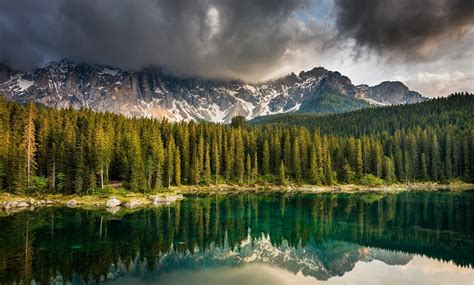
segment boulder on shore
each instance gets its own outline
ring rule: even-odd
[[[72,199],[67,202],[67,206],[72,207],[76,206],[78,204],[76,200]]]
[[[16,206],[20,203],[16,201],[10,201],[12,202],[5,201],[7,202],[3,202],[2,206],[4,209],[8,209],[18,207]]]
[[[170,204],[175,202],[184,198],[183,195],[179,194],[178,195],[164,196],[153,197],[153,204],[155,205],[166,204]]]
[[[21,201],[21,202],[17,204],[17,207],[23,208],[31,206],[30,205],[29,203],[25,201]]]
[[[106,207],[108,208],[112,208],[120,206],[123,203],[115,197],[113,197],[106,202]]]
[[[135,200],[130,200],[130,201],[125,203],[124,206],[129,209],[132,209],[139,206],[143,204],[142,202]]]

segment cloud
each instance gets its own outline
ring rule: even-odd
[[[458,40],[468,33],[474,23],[474,1],[469,0],[346,0],[334,0],[335,25],[340,38],[355,38],[359,50],[367,49],[392,59],[401,58],[411,60],[428,60],[443,53],[454,42]]]
[[[295,15],[297,11],[303,11],[309,4],[309,0],[281,0],[277,1],[263,0],[120,0],[47,0],[0,1],[0,61],[6,63],[15,69],[26,70],[31,69],[46,61],[66,58],[80,62],[110,65],[123,68],[138,69],[149,66],[160,66],[169,72],[180,75],[193,75],[207,77],[257,79],[277,68],[287,54],[301,49],[321,35],[321,30],[314,31],[308,27],[315,21],[304,22]],[[328,39],[317,38],[317,42],[323,42]]]
[[[408,86],[417,90],[426,96],[433,97],[445,96],[457,92],[474,92],[474,88],[473,84],[474,80],[474,75],[465,73],[460,71],[456,71],[451,73],[441,73],[421,72],[417,73],[415,77],[404,80]]]

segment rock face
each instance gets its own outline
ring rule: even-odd
[[[390,81],[386,81],[375,86],[371,87],[367,85],[359,85],[356,87],[357,91],[356,97],[365,98],[372,104],[383,105],[392,105],[410,103],[416,103],[424,100],[425,98],[418,93],[410,90],[403,83],[396,81],[394,82]]]
[[[385,82],[373,87],[365,85],[355,86],[348,77],[321,67],[262,83],[250,84],[239,81],[226,81],[178,78],[164,73],[157,68],[150,68],[139,71],[129,71],[94,65],[75,64],[68,61],[60,61],[27,73],[15,72],[0,64],[0,92],[9,100],[20,102],[34,101],[49,106],[59,108],[88,108],[98,111],[108,111],[129,116],[140,116],[158,118],[166,118],[172,121],[187,120],[203,120],[228,123],[235,115],[241,115],[249,119],[259,116],[280,113],[301,111],[308,112],[331,112],[344,111],[364,107],[367,103],[380,105],[413,103],[425,100],[420,94],[410,90],[400,82]],[[347,108],[335,109],[325,105],[318,98],[329,95],[339,98]]]

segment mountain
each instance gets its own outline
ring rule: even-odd
[[[121,261],[107,274],[113,278],[139,277],[141,279],[158,282],[161,276],[178,268],[183,272],[200,270],[204,268],[208,270],[252,264],[265,264],[277,268],[283,269],[294,274],[300,273],[318,280],[324,281],[336,276],[341,276],[353,270],[357,262],[370,262],[377,260],[390,265],[406,265],[414,258],[411,254],[361,246],[353,243],[331,240],[318,244],[313,240],[305,246],[291,247],[285,239],[280,245],[273,244],[268,236],[263,236],[259,238],[243,240],[238,247],[232,248],[227,244],[221,247],[214,245],[206,249],[197,249],[193,252],[179,253],[172,249],[155,260],[150,260],[145,264],[139,256],[128,264]]]
[[[131,71],[96,65],[77,64],[64,60],[58,63],[53,63],[26,73],[12,71],[5,66],[0,66],[0,92],[9,100],[20,102],[34,101],[51,107],[62,108],[72,107],[77,108],[85,107],[98,111],[108,111],[131,116],[141,116],[157,118],[167,118],[172,121],[185,120],[204,120],[216,122],[229,122],[235,115],[241,115],[249,119],[259,116],[292,112],[311,112],[326,113],[343,112],[366,107],[371,104],[380,105],[413,103],[425,100],[419,93],[410,90],[400,82],[385,82],[373,87],[365,85],[354,86],[348,77],[342,75],[338,72],[330,71],[320,67],[304,72],[261,83],[252,84],[239,81],[208,80],[193,78],[180,78],[164,73],[158,68],[147,68],[140,71]]]

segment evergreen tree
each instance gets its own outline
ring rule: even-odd
[[[362,148],[362,144],[361,140],[357,140],[356,147],[356,151],[355,168],[356,172],[355,177],[357,181],[360,181],[362,179],[363,175],[363,163]]]
[[[206,144],[205,151],[205,156],[204,175],[204,181],[206,185],[210,185],[209,184],[211,181],[211,165],[210,148],[209,144]]]
[[[215,179],[215,183],[217,186],[218,182],[218,177],[220,173],[220,160],[219,149],[217,139],[217,137],[215,137],[213,142],[212,153],[212,159],[214,171]]]
[[[151,155],[153,162],[153,169],[155,173],[154,176],[154,191],[158,191],[162,188],[163,184],[163,168],[165,157],[163,142],[162,143],[161,135],[159,131],[153,131],[151,138],[151,151],[152,155]]]
[[[281,185],[286,185],[287,181],[286,177],[286,173],[285,166],[283,160],[281,160],[279,170],[279,181]]]
[[[32,180],[36,170],[37,164],[36,165],[35,154],[37,149],[36,142],[35,126],[34,122],[35,116],[35,112],[33,104],[30,102],[27,108],[28,109],[27,114],[26,123],[23,138],[24,152],[26,160],[25,164],[26,178],[26,185],[29,189],[32,185]]]
[[[128,155],[130,163],[130,190],[137,192],[141,192],[145,191],[146,187],[144,173],[144,163],[142,155],[141,146],[138,134],[136,131],[131,131],[129,145],[129,155]]]
[[[321,184],[321,179],[320,175],[318,157],[317,148],[315,144],[314,143],[311,149],[310,160],[310,170],[309,168],[311,182],[312,184],[319,185]]]
[[[242,137],[241,131],[240,129],[236,131],[236,135],[235,144],[236,142],[235,151],[235,165],[236,175],[239,179],[239,183],[243,183],[245,170],[245,162],[244,145]]]
[[[267,139],[264,140],[264,141],[262,153],[262,162],[263,166],[262,169],[262,174],[265,176],[269,174],[270,172],[270,149],[269,144]]]
[[[447,181],[451,181],[453,173],[452,152],[452,141],[451,137],[449,133],[447,133],[445,139],[445,147],[444,156],[445,154],[444,160],[445,170],[445,174],[444,176]]]
[[[226,162],[225,172],[226,176],[226,181],[229,181],[231,177],[233,172],[234,156],[234,137],[233,132],[229,132],[228,143],[226,150],[225,148]]]
[[[345,159],[343,167],[344,175],[344,181],[349,184],[354,182],[355,174],[351,167],[352,166],[348,163],[347,159]]]
[[[384,156],[383,163],[383,174],[385,181],[389,184],[393,183],[395,178],[394,168],[392,159],[386,156]]]
[[[421,179],[425,181],[428,180],[428,169],[426,160],[426,156],[424,152],[423,154],[422,152],[420,162]]]
[[[253,182],[257,182],[258,172],[258,167],[259,169],[258,162],[258,157],[256,151],[254,154],[253,165],[252,170],[253,168],[253,178],[251,178],[255,181]]]
[[[174,162],[175,142],[173,136],[171,136],[169,140],[168,144],[166,148],[166,177],[167,181],[166,182],[168,187],[170,187],[173,180],[174,166]]]
[[[436,181],[441,178],[441,164],[440,151],[438,139],[436,134],[432,134],[431,149],[431,178]]]
[[[180,186],[181,184],[181,174],[182,176],[181,169],[181,157],[180,148],[178,147],[175,148],[174,157],[174,182],[176,186]]]
[[[247,182],[249,185],[253,174],[252,171],[252,162],[251,157],[249,153],[247,153],[246,160],[246,168],[247,178]]]
[[[302,178],[301,159],[301,154],[299,146],[299,141],[298,137],[294,139],[293,146],[293,170],[295,179],[297,183],[300,183]]]

